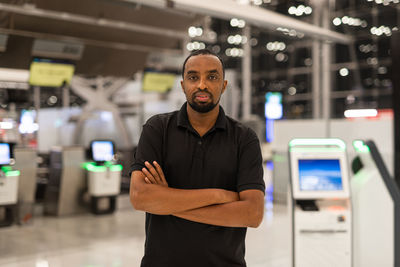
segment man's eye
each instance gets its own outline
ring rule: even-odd
[[[210,80],[214,80],[218,78],[216,75],[210,75],[209,78]]]
[[[188,79],[191,80],[195,80],[198,78],[195,76],[189,76]]]

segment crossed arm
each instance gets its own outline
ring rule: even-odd
[[[135,209],[145,211],[153,214],[164,215],[172,215],[189,220],[197,222],[221,226],[234,227],[256,227],[262,222],[264,207],[264,194],[259,190],[246,190],[239,193],[222,189],[194,189],[190,190],[170,188],[167,183],[165,177],[161,168],[157,162],[153,162],[154,166],[146,162],[146,168],[132,173],[130,195],[131,202]]]

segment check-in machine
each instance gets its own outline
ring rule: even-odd
[[[84,166],[87,176],[88,192],[91,199],[90,210],[95,214],[105,214],[114,212],[116,205],[116,198],[120,192],[121,182],[121,177],[122,165],[112,163],[113,162],[115,151],[115,146],[113,142],[108,140],[93,140],[90,145],[90,158],[94,161],[85,163]]]
[[[3,216],[0,220],[0,226],[7,226],[11,225],[14,221],[16,216],[15,212],[16,206],[18,199],[18,182],[20,174],[19,170],[13,170],[12,166],[11,166],[13,162],[11,145],[7,143],[0,143],[0,208],[4,211],[2,212]]]
[[[35,149],[28,148],[24,147],[15,147],[13,150],[13,157],[15,160],[15,165],[12,167],[20,171],[18,190],[17,220],[18,224],[22,225],[29,224],[33,222],[34,209],[35,197],[37,186],[37,153]]]
[[[353,214],[354,226],[354,267],[374,267],[378,266],[393,267],[400,267],[400,192],[395,180],[391,177],[377,148],[373,141],[364,142],[360,140],[356,140],[353,144],[358,156],[353,160],[352,165],[354,176],[351,181],[352,200],[354,212]]]
[[[85,173],[81,166],[84,161],[85,163],[85,151],[83,147],[79,146],[66,146],[64,147],[52,147],[50,154],[49,179],[46,188],[44,199],[44,210],[45,214],[50,215],[63,216],[76,214],[86,212],[86,211],[81,202],[81,194],[85,187]]]
[[[290,205],[292,222],[292,266],[299,267],[308,267],[312,266],[325,267],[348,267],[352,266],[352,210],[350,198],[349,178],[346,155],[346,147],[344,142],[338,139],[294,139],[289,144],[291,195]]]

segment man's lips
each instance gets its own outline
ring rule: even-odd
[[[203,102],[209,100],[210,98],[211,97],[207,94],[203,93],[199,93],[195,95],[195,98],[198,100]]]

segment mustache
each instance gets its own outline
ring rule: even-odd
[[[206,93],[211,99],[212,95],[207,89],[204,90],[197,90],[193,95],[195,98],[198,94],[202,94]]]

